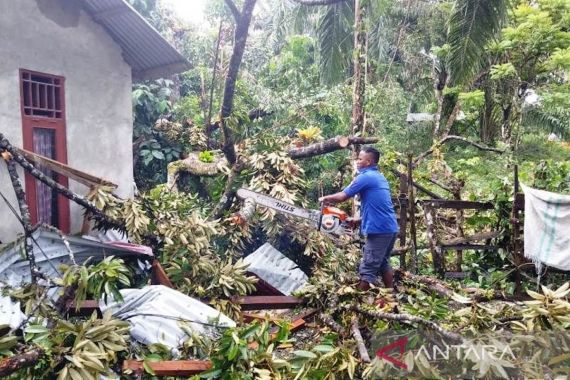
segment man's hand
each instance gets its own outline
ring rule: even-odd
[[[357,226],[361,223],[361,219],[359,218],[348,217],[346,220],[347,224],[353,229],[359,227]]]
[[[349,197],[343,192],[339,192],[334,194],[323,196],[318,199],[320,203],[333,204],[339,203],[344,201],[348,199]]]

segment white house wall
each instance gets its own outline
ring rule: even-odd
[[[66,128],[68,165],[119,184],[117,194],[122,197],[131,197],[133,185],[132,140],[131,69],[123,60],[120,48],[99,24],[95,23],[79,6],[78,1],[62,0],[0,0],[0,130],[16,147],[22,147],[23,142],[20,103],[19,69],[26,69],[65,77]],[[12,241],[22,229],[4,201],[0,199],[0,242]],[[0,161],[0,190],[17,209],[14,193],[4,163]],[[81,208],[71,201],[71,233],[79,232],[83,220]],[[85,196],[88,188],[70,179],[70,189]]]

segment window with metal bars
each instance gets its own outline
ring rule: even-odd
[[[62,84],[60,78],[56,77],[41,75],[25,71],[21,71],[22,94],[23,106],[23,111],[26,116],[36,116],[61,119],[63,115],[63,106],[61,100],[61,88]]]

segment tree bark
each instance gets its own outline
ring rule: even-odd
[[[178,191],[176,183],[177,176],[179,172],[184,171],[196,176],[205,176],[210,177],[219,174],[223,166],[227,166],[227,160],[222,156],[215,156],[214,161],[209,163],[200,161],[197,153],[190,153],[188,157],[182,160],[172,162],[168,164],[167,175],[167,188],[174,191]]]
[[[463,339],[460,335],[445,329],[435,323],[416,316],[404,314],[397,314],[366,310],[360,306],[352,305],[345,308],[357,312],[369,317],[400,322],[408,324],[420,324],[427,328],[437,332],[455,344],[463,344]]]
[[[425,215],[426,227],[427,238],[430,248],[432,254],[434,270],[437,275],[443,278],[445,273],[445,266],[443,253],[440,246],[438,244],[435,223],[435,212],[433,208],[426,203],[424,203],[424,211]]]
[[[307,158],[328,153],[345,148],[350,145],[373,143],[379,140],[376,138],[369,138],[353,137],[337,136],[337,137],[303,147],[299,148],[291,149],[288,152],[289,156],[294,159],[298,159]]]
[[[418,270],[417,243],[416,218],[416,209],[413,176],[413,157],[411,153],[408,156],[408,166],[407,164],[408,174],[407,178],[408,184],[408,200],[409,204],[408,211],[408,217],[410,221],[411,258],[411,271],[416,274]]]
[[[452,297],[453,291],[445,284],[432,277],[417,275],[411,273],[400,269],[395,269],[396,274],[403,280],[406,280],[416,282],[422,284],[428,288],[428,289],[441,297],[448,298]]]
[[[330,314],[326,313],[320,313],[318,317],[322,322],[342,337],[345,337],[347,334],[345,330],[339,323],[334,320]]]
[[[356,316],[353,316],[351,320],[351,331],[356,342],[360,357],[363,363],[370,363],[370,357],[367,350],[359,328],[358,319]]]
[[[0,377],[2,378],[6,377],[15,372],[21,369],[35,365],[39,360],[44,351],[40,348],[37,348],[15,355],[11,357],[5,358],[0,361]]]
[[[449,135],[449,134],[458,115],[461,109],[461,105],[459,101],[460,100],[457,100],[453,109],[446,123],[445,129],[442,135],[445,136]]]
[[[10,178],[17,198],[20,214],[21,221],[23,225],[25,236],[25,256],[29,263],[31,278],[33,283],[36,283],[37,277],[37,269],[35,261],[35,256],[33,250],[32,234],[33,230],[32,221],[28,206],[26,202],[26,196],[20,181],[15,164],[12,158],[9,158],[5,161],[7,166]]]
[[[219,219],[223,214],[225,210],[229,209],[235,197],[235,190],[233,190],[233,183],[236,176],[240,174],[243,168],[243,164],[238,161],[232,166],[230,174],[228,176],[224,190],[217,204],[212,212],[210,219]]]
[[[433,69],[435,78],[434,79],[434,92],[437,103],[437,110],[434,116],[434,138],[438,138],[440,135],[440,127],[441,119],[443,108],[444,98],[443,91],[449,81],[449,77],[445,69],[441,69],[439,73],[436,72],[435,65],[435,59],[434,61]]]
[[[218,37],[215,51],[214,55],[214,59],[212,73],[212,78],[210,86],[209,97],[208,111],[207,116],[205,120],[205,126],[206,134],[209,140],[211,133],[210,127],[211,123],[214,95],[215,81],[217,72],[218,62],[218,58],[221,44],[222,36],[222,32],[223,22],[221,19],[218,32]],[[209,143],[208,146],[210,148]]]
[[[353,103],[352,112],[352,135],[357,135],[363,132],[364,128],[364,100],[365,84],[364,80],[365,60],[365,39],[366,35],[363,20],[363,15],[364,11],[360,0],[355,0],[354,53]],[[355,150],[359,150],[357,146],[354,146]]]
[[[123,230],[124,226],[122,223],[110,218],[93,204],[84,198],[72,192],[52,179],[46,176],[36,168],[20,154],[18,152],[3,135],[4,134],[0,133],[0,150],[5,150],[12,154],[13,159],[34,177],[44,183],[51,188],[55,189],[59,193],[83,207],[87,210],[92,213],[94,217],[106,222],[109,226]]]
[[[255,200],[251,198],[248,198],[244,200],[243,206],[238,213],[235,214],[235,219],[236,223],[241,225],[246,223],[250,221],[254,214],[256,209],[256,204]]]
[[[233,110],[233,101],[235,93],[235,84],[237,80],[239,71],[245,48],[248,35],[248,31],[251,20],[254,7],[257,0],[245,0],[241,13],[236,15],[237,10],[231,0],[226,0],[226,2],[234,14],[236,21],[236,25],[233,52],[230,61],[225,83],[223,98],[220,112],[221,126],[224,137],[224,141],[223,150],[229,163],[232,165],[236,163],[237,158],[234,145],[234,138],[233,133],[227,124],[225,119],[230,116]]]

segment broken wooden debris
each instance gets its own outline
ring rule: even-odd
[[[115,189],[119,186],[105,179],[97,177],[67,165],[44,156],[15,147],[14,149],[32,163],[40,165],[48,168],[52,171],[56,173],[74,180],[88,187],[100,186],[101,185]]]
[[[66,305],[67,313],[68,316],[90,316],[95,311],[100,317],[102,314],[99,304],[99,301],[95,300],[84,300],[79,303],[79,305],[73,300],[69,300]]]
[[[147,364],[157,376],[179,376],[181,377],[195,375],[208,370],[212,368],[212,362],[205,360],[178,360],[176,361],[166,361],[146,362],[146,366]],[[130,370],[138,374],[141,374],[145,372],[144,367],[144,362],[136,360],[125,360],[123,364],[123,371]]]
[[[174,286],[169,278],[158,260],[154,260],[152,264],[151,281],[151,285],[163,285],[168,287],[174,289]]]

